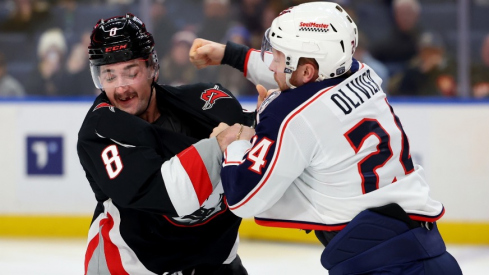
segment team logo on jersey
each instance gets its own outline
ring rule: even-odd
[[[199,226],[206,223],[218,215],[222,214],[227,208],[224,198],[224,194],[220,193],[214,192],[209,197],[203,204],[201,208],[189,215],[184,216],[180,217],[172,217],[164,216],[168,221],[177,226],[188,227]]]
[[[114,106],[111,105],[107,103],[103,102],[104,103],[100,103],[92,110],[95,111],[99,109],[104,107],[108,107],[110,111],[115,112]]]
[[[201,99],[205,101],[205,103],[202,109],[205,110],[212,108],[215,103],[216,100],[226,98],[232,98],[231,96],[224,92],[220,90],[218,85],[215,85],[213,88],[205,90],[201,95]]]

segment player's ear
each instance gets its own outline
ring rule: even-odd
[[[318,76],[318,72],[314,65],[310,63],[307,63],[302,65],[302,79],[304,83],[307,83],[312,82],[316,80]]]

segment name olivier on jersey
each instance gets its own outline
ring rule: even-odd
[[[330,98],[341,110],[345,115],[349,114],[355,109],[369,99],[379,91],[381,90],[377,83],[372,79],[369,68],[366,71],[350,81],[337,90]]]

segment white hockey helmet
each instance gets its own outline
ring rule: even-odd
[[[281,12],[273,21],[271,26],[265,33],[262,43],[262,60],[264,60],[264,52],[269,51],[273,48],[281,52],[285,55],[286,65],[285,72],[287,76],[287,82],[289,86],[290,74],[297,69],[299,59],[302,57],[307,58],[314,58],[319,66],[319,76],[317,81],[336,77],[345,73],[351,68],[352,62],[352,57],[358,43],[358,33],[356,25],[344,9],[338,4],[331,2],[311,2],[292,7]]]

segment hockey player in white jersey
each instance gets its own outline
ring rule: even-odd
[[[235,125],[218,134],[218,139],[235,135],[237,140],[227,146],[221,176],[228,204],[235,214],[242,217],[254,217],[259,225],[314,230],[317,237],[326,247],[321,257],[321,264],[332,274],[462,274],[456,260],[447,252],[435,222],[441,218],[445,210],[441,203],[431,198],[422,167],[414,164],[410,155],[409,141],[399,119],[394,112],[381,88],[382,81],[368,65],[356,61],[352,56],[359,42],[357,26],[341,6],[330,2],[315,2],[295,6],[282,12],[265,33],[261,51],[252,50],[229,42],[225,45],[203,40],[196,40],[190,52],[190,60],[199,68],[219,64],[228,64],[243,71],[246,77],[256,84],[266,84],[270,88],[272,76],[280,89],[268,96],[257,111],[256,135],[249,141],[252,130]]]

